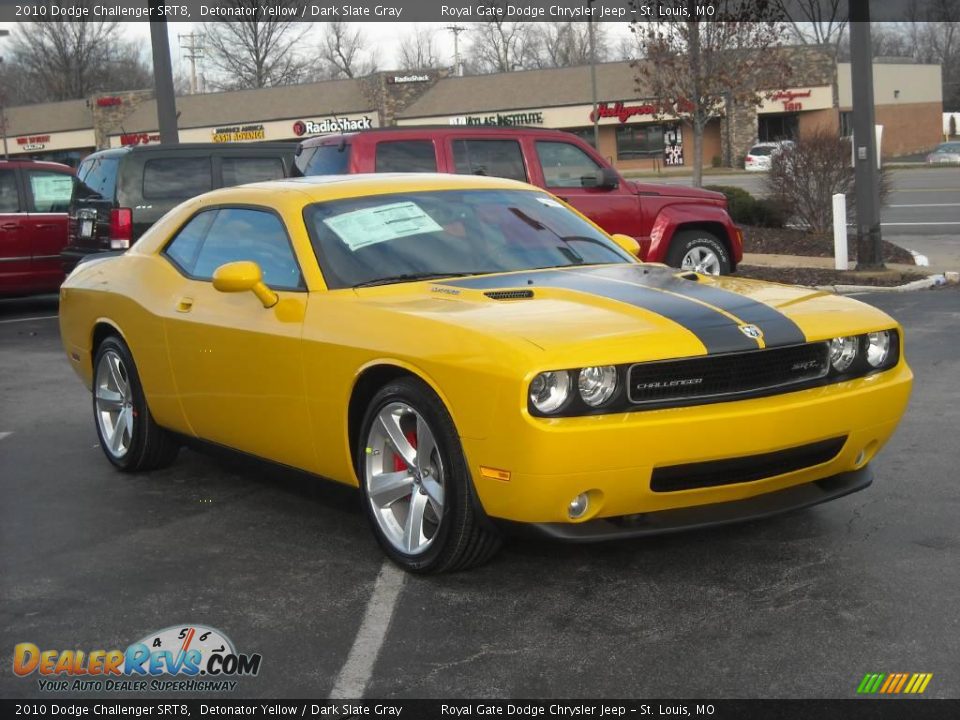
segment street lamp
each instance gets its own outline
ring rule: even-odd
[[[4,89],[0,86],[0,131],[2,131],[4,159],[9,160],[7,137],[7,120],[5,114],[5,94]],[[0,38],[9,36],[9,30],[4,29],[0,29]],[[4,60],[0,55],[0,64]]]

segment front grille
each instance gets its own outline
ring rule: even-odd
[[[829,370],[828,343],[811,343],[802,345],[729,354],[635,364],[629,368],[627,388],[629,401],[634,404],[655,404],[702,400],[712,398],[726,398],[757,393],[812,381],[825,377]]]
[[[651,477],[651,490],[655,492],[668,492],[743,483],[792,472],[828,462],[837,456],[843,447],[847,438],[843,436],[783,450],[763,454],[713,461],[655,468]]]

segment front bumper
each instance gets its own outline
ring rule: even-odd
[[[872,470],[865,466],[859,470],[844,473],[828,478],[736,501],[593,520],[580,523],[536,523],[528,526],[553,539],[585,543],[662,534],[719,526],[768,517],[820,504],[864,489],[872,483]]]
[[[893,433],[907,407],[913,376],[903,359],[897,367],[876,375],[815,388],[765,397],[707,405],[563,419],[545,419],[514,412],[512,420],[500,422],[496,433],[482,439],[462,438],[478,498],[486,514],[492,518],[547,527],[587,525],[590,521],[658,513],[685,509],[694,513],[659,521],[667,531],[706,523],[700,518],[714,515],[721,520],[737,506],[750,516],[767,503],[723,506],[809,485],[809,489],[778,498],[775,504],[783,510],[810,504],[807,496],[831,499],[816,483],[864,469]],[[839,439],[843,442],[828,454],[805,463],[795,463],[796,451]],[[571,521],[568,512],[570,501],[583,492],[590,498],[589,510],[580,518]],[[673,490],[654,489],[653,478],[664,473],[678,481]],[[687,467],[691,478],[703,481],[698,487],[682,478]],[[498,478],[490,473],[491,468],[507,473]],[[502,407],[497,417],[507,418],[510,412]],[[726,472],[737,472],[738,478],[726,479]],[[736,510],[733,519],[741,519],[742,510]]]

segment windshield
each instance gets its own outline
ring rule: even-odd
[[[960,153],[960,143],[945,143],[938,146],[935,151],[937,153]]]
[[[755,146],[750,150],[749,154],[753,156],[766,156],[771,155],[773,150],[773,146]]]
[[[303,213],[326,283],[331,289],[466,274],[477,274],[565,266],[632,262],[636,261],[593,226],[544,193],[510,190],[452,190],[383,195],[333,201],[308,206]]]

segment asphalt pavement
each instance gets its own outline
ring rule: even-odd
[[[119,649],[155,630],[201,622],[225,632],[241,652],[263,654],[260,675],[242,680],[235,697],[326,697],[354,658],[369,697],[707,697],[852,697],[865,672],[933,672],[926,697],[960,697],[960,550],[957,428],[960,424],[959,291],[955,286],[930,291],[859,296],[896,316],[906,326],[906,352],[917,378],[912,401],[900,429],[874,462],[875,485],[860,493],[811,509],[765,521],[657,538],[582,547],[515,538],[492,563],[469,572],[431,578],[392,576],[361,515],[355,491],[223,451],[184,449],[174,467],[149,474],[124,475],[111,468],[98,448],[89,397],[61,353],[53,299],[0,302],[0,648],[9,660],[0,663],[0,698],[39,696],[37,677],[15,678],[10,660],[14,644],[29,641],[45,649]],[[395,579],[389,608],[368,607],[385,574]],[[358,633],[374,640],[380,654],[357,648]]]

